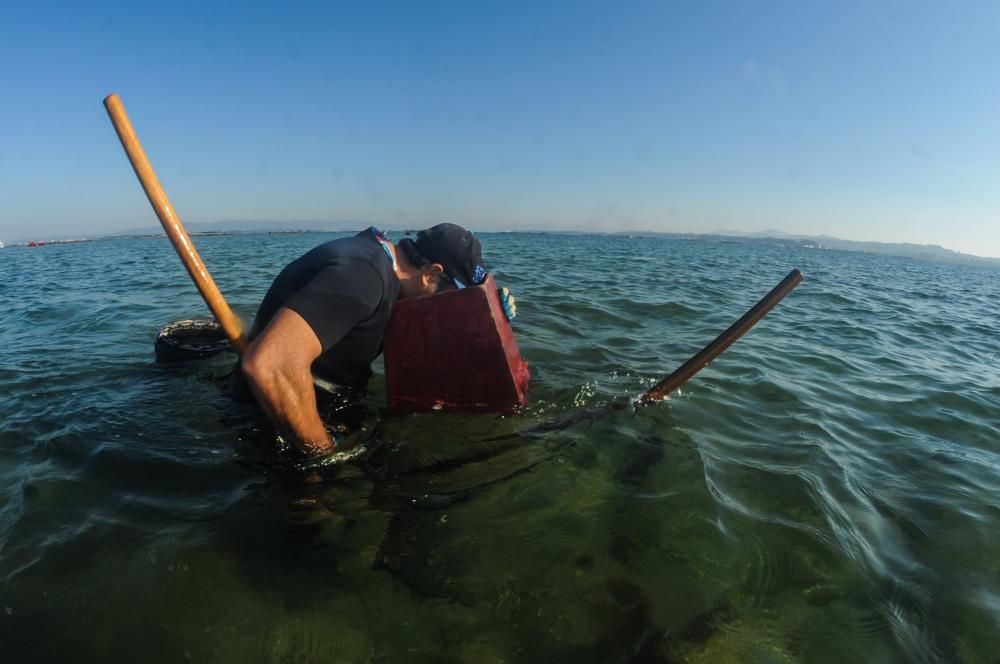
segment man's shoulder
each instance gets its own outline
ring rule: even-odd
[[[370,260],[373,256],[377,256],[380,249],[378,241],[367,230],[352,236],[333,239],[316,247],[308,253],[327,256],[331,259],[344,258],[357,258]]]
[[[296,269],[314,273],[324,270],[352,270],[363,264],[368,264],[377,271],[381,271],[382,263],[380,256],[383,252],[378,242],[373,238],[360,235],[334,239],[317,246],[303,255],[293,263]]]
[[[336,282],[339,288],[353,289],[364,283],[377,283],[379,289],[388,293],[393,298],[395,294],[393,269],[385,251],[372,232],[364,231],[354,236],[335,239],[320,245],[313,249],[300,259],[303,268],[312,275],[311,279]]]

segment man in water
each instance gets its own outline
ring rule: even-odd
[[[261,304],[249,335],[250,341],[235,377],[243,379],[280,436],[303,452],[314,455],[336,452],[337,444],[322,422],[317,407],[313,376],[346,388],[362,388],[371,374],[370,364],[381,352],[384,333],[395,300],[422,296],[483,283],[487,273],[481,263],[481,245],[469,230],[447,222],[419,232],[414,240],[407,237],[393,245],[374,227],[349,238],[338,239],[322,244],[288,265],[275,280]]]

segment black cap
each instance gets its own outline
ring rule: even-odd
[[[443,223],[421,231],[417,235],[415,242],[416,249],[423,257],[434,263],[441,263],[446,274],[460,288],[480,284],[485,280],[487,273],[482,264],[480,242],[471,232],[455,224]]]

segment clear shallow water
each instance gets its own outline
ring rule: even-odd
[[[386,418],[380,378],[350,437],[377,448],[370,460],[313,485],[261,465],[262,435],[224,396],[227,357],[176,367],[154,362],[152,338],[164,323],[206,311],[165,238],[0,250],[0,414],[0,643],[10,661],[99,661],[575,662],[680,661],[705,662],[995,662],[1000,643],[1000,272],[856,254],[619,237],[485,234],[483,246],[500,282],[513,287],[520,305],[514,331],[533,370],[532,407],[519,417],[432,415]],[[286,263],[330,234],[197,237],[198,247],[230,303],[249,321],[272,276]],[[548,429],[541,425],[641,392],[717,335],[794,267],[807,279],[756,328],[667,402],[636,412],[621,410]]]

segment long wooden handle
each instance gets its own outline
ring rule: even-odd
[[[639,397],[636,405],[644,405],[664,398],[691,378],[728,348],[762,318],[802,281],[803,275],[799,270],[793,269],[783,280],[737,321],[704,348],[656,385]]]
[[[226,334],[232,347],[241,354],[247,345],[241,319],[232,311],[209,273],[162,187],[141,145],[120,99],[115,93],[104,98],[104,104],[129,160],[160,222],[192,279],[212,313]]]

